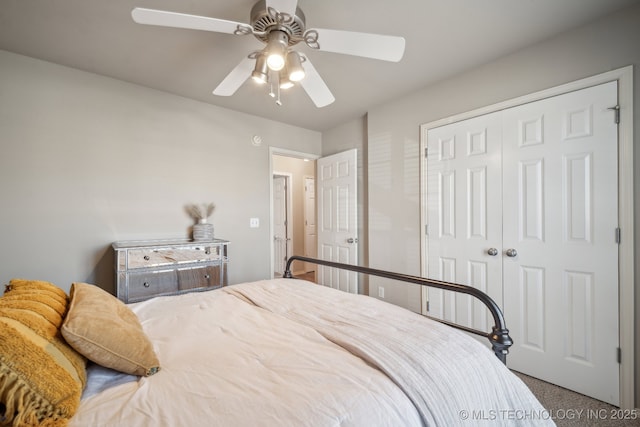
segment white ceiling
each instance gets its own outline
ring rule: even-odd
[[[322,131],[363,115],[373,107],[426,86],[447,76],[459,73],[598,18],[640,0],[398,0],[385,2],[378,0],[299,0],[298,4],[306,16],[306,28],[325,28],[402,36],[407,40],[405,54],[399,64],[313,50],[300,44],[295,48],[306,53],[336,98],[334,104],[317,109],[302,88],[296,87],[283,94],[283,107],[276,106],[264,87],[257,87],[249,80],[231,97],[216,97],[211,92],[244,56],[263,45],[253,37],[142,25],[132,22],[130,11],[136,6],[212,17],[248,23],[253,0],[2,0],[0,7],[0,49],[22,54],[183,96],[227,108],[310,129]]]

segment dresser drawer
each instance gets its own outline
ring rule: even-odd
[[[221,270],[221,265],[209,265],[209,266],[189,268],[181,268],[177,270],[178,288],[180,291],[184,290],[202,288],[210,288],[217,287],[222,285]]]
[[[178,292],[177,281],[177,270],[166,270],[168,271],[144,272],[133,272],[128,274],[128,302],[134,302],[149,298],[158,295]]]
[[[154,249],[150,248],[130,249],[128,253],[126,268],[129,269],[155,267],[187,263],[213,261],[219,260],[221,255],[219,246],[191,246],[193,247],[167,248]]]

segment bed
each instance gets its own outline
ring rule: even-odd
[[[92,345],[106,335],[113,335],[124,352],[144,341],[149,346],[123,361],[130,362],[144,352],[156,358],[157,366],[134,363],[128,373],[89,361],[80,402],[71,418],[52,425],[89,426],[389,426],[554,425],[544,409],[520,379],[507,369],[504,362],[511,340],[498,307],[486,296],[471,288],[392,273],[294,256],[286,265],[289,272],[292,261],[305,261],[468,293],[483,300],[497,322],[492,331],[484,333],[491,342],[494,352],[464,332],[404,309],[367,296],[350,294],[290,277],[232,285],[217,290],[160,297],[121,307],[119,300],[97,304],[97,286],[73,284],[70,306],[61,326],[67,343],[73,343],[92,322],[76,314],[81,308],[81,290],[89,302],[88,312],[98,318],[101,310],[132,312],[140,329],[119,333],[118,327],[110,327],[87,341]],[[124,346],[127,337],[139,337]],[[77,320],[76,330],[67,326]]]

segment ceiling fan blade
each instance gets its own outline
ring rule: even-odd
[[[266,0],[267,9],[270,7],[281,13],[285,13],[293,17],[295,14],[297,6],[297,0]]]
[[[212,94],[219,96],[232,96],[239,88],[250,76],[254,68],[255,61],[246,56],[225,78],[214,90]]]
[[[325,29],[310,29],[304,35],[314,36],[313,32],[317,33],[317,44],[306,42],[311,47],[323,51],[352,55],[376,59],[394,62],[400,61],[404,53],[405,45],[405,40],[403,37],[335,30]]]
[[[301,85],[318,108],[321,108],[334,102],[335,98],[317,71],[308,58],[302,63],[302,65],[305,71],[305,77],[300,82]]]
[[[134,8],[131,13],[133,19],[136,23],[161,26],[190,29],[209,31],[232,34],[236,34],[238,29],[243,34],[251,33],[252,29],[250,25],[242,23],[214,18],[186,14],[174,12],[142,8]]]

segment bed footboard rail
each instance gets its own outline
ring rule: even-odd
[[[494,325],[491,332],[486,332],[460,325],[447,321],[427,316],[432,319],[467,332],[486,337],[490,342],[495,355],[505,364],[509,348],[513,343],[506,325],[502,311],[492,298],[478,289],[465,285],[435,280],[409,275],[330,261],[295,255],[287,260],[284,277],[292,279],[291,265],[295,260],[320,265],[396,280],[470,295],[483,303],[487,308],[493,317]]]

